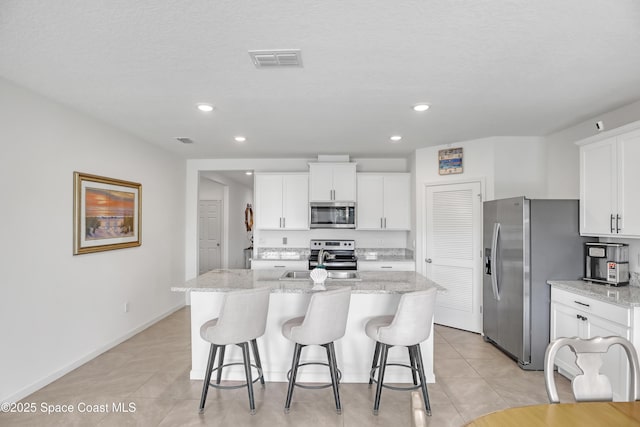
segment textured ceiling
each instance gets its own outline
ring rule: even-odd
[[[187,158],[299,157],[345,153],[361,157],[403,156],[420,147],[498,135],[525,136],[544,135],[640,99],[640,0],[475,0],[264,1],[166,0],[1,0],[0,5],[0,75]],[[304,68],[255,69],[246,51],[255,49],[301,49]],[[433,106],[427,113],[415,113],[410,107],[421,100]],[[194,108],[200,101],[216,105],[214,113],[204,114]],[[196,142],[190,146],[176,142],[174,137],[189,137]],[[390,144],[388,138],[395,133],[403,136],[402,143]],[[243,145],[233,142],[235,134],[248,137]]]

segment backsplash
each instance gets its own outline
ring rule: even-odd
[[[413,260],[414,256],[414,251],[403,248],[356,248],[356,255],[360,261],[384,259],[388,261],[396,259],[399,260]],[[311,252],[309,248],[295,248],[289,247],[285,248],[277,247],[261,247],[257,249],[257,259],[262,260],[307,260]]]
[[[392,260],[397,258],[399,260],[404,260],[408,259],[413,260],[414,256],[414,251],[409,249],[401,248],[356,248],[356,255],[359,260],[375,260],[379,259]]]
[[[640,273],[638,272],[630,272],[630,281],[629,285],[631,286],[640,287]]]
[[[310,252],[310,248],[294,248],[290,247],[282,248],[268,248],[262,247],[257,249],[257,259],[264,260],[304,260],[309,258]]]

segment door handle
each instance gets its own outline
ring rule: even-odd
[[[432,263],[432,259],[430,258],[428,258],[424,260],[428,263]]]
[[[383,219],[381,216],[380,221],[380,227],[381,229],[384,228],[383,225]]]
[[[620,230],[619,222],[621,222],[621,217],[620,215],[616,215],[616,232],[619,233],[620,233],[621,229]]]
[[[614,215],[612,213],[610,216],[610,232],[613,233],[614,233],[615,229],[613,223],[614,219]]]
[[[492,287],[494,298],[498,301],[500,300],[498,279],[499,263],[497,249],[500,230],[500,223],[494,223],[494,226],[492,242],[492,248],[491,248],[493,260],[493,273],[491,276]]]
[[[286,217],[283,217],[282,220],[282,228],[286,228]]]

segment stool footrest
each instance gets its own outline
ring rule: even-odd
[[[393,386],[382,383],[382,387],[393,390],[400,391],[406,391],[415,390],[421,388],[421,384],[414,385],[405,387]],[[397,363],[387,363],[386,366],[397,366],[406,368],[410,369],[415,372],[419,370],[409,365]],[[375,372],[381,367],[379,365],[375,367],[370,371],[370,379],[377,385],[378,381],[375,377]]]
[[[299,383],[295,381],[294,385],[301,388],[308,389],[322,389],[332,387],[332,383],[325,384],[312,386]],[[324,366],[329,367],[329,363],[319,362],[307,362],[298,364],[298,367],[309,365],[320,365]],[[342,377],[341,370],[337,369],[338,384]],[[287,380],[290,380],[291,376],[291,369],[287,373]]]
[[[237,385],[226,385],[214,384],[209,381],[209,386],[218,389],[236,389],[240,388],[247,387],[248,383],[246,381],[242,383]],[[222,365],[212,369],[212,373],[220,369],[230,366],[236,365],[240,365],[244,366],[244,363],[240,362],[233,362],[235,363],[230,363]],[[251,364],[251,367],[255,368],[259,374],[256,379],[251,382],[253,383],[259,381],[263,374],[262,369],[255,365],[256,364]]]

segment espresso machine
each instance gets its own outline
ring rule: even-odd
[[[616,286],[627,285],[629,282],[629,248],[627,244],[617,243],[608,243],[592,242],[590,243],[585,243],[586,263],[585,268],[585,276],[584,280]]]

